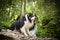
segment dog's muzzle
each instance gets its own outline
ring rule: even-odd
[[[33,21],[37,21],[38,17],[36,16],[35,15],[35,20]]]

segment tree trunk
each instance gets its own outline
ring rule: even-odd
[[[34,2],[32,2],[32,14],[34,12],[35,6]]]
[[[26,12],[26,1],[28,0],[24,0],[24,16]]]
[[[20,19],[22,16],[22,3],[23,5],[22,1],[23,0],[21,0],[21,4],[20,11]]]

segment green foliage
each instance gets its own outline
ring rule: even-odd
[[[32,12],[35,12],[38,18],[37,23],[36,23],[38,27],[36,32],[36,36],[39,37],[54,37],[59,38],[60,36],[60,8],[59,4],[60,2],[56,0],[28,0],[26,6],[26,13],[34,11]],[[23,4],[23,0],[22,1],[18,0],[0,0],[0,29],[4,28],[3,29],[5,28],[9,28],[11,25],[17,18],[20,14],[20,9],[21,1]],[[33,5],[33,2],[37,2],[35,3],[35,7],[33,7],[32,3]]]
[[[37,12],[41,13],[37,15],[40,15],[38,18],[40,22],[39,22],[37,26],[38,26],[36,33],[36,36],[39,37],[52,37],[59,38],[60,36],[60,20],[59,22],[60,18],[60,13],[59,15],[60,12],[59,11],[60,7],[58,10],[57,7],[58,3],[59,5],[58,1],[56,2],[57,1],[48,0],[50,1],[46,0],[45,1],[43,0],[38,0],[38,3],[37,3],[39,10],[38,8],[39,11]],[[39,5],[40,5],[40,6],[39,7]],[[56,6],[55,7],[55,5],[56,5]]]
[[[18,16],[19,14],[20,16],[20,11],[19,13],[20,9],[20,0],[0,0],[0,29],[5,28],[9,28],[14,21],[15,21]]]

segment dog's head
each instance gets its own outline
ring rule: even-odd
[[[29,21],[32,22],[30,21],[35,21],[37,18],[36,14],[30,13],[27,15]]]

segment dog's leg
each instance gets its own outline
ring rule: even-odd
[[[28,28],[27,31],[27,32],[29,36],[33,36],[32,35],[29,30]]]
[[[25,28],[21,28],[21,32],[26,36],[28,36],[28,34],[26,32]]]

